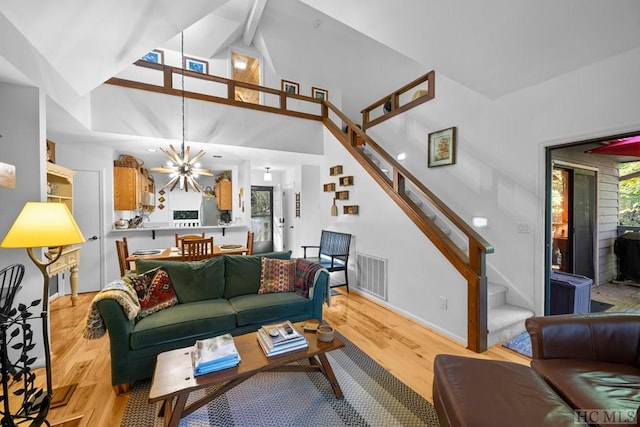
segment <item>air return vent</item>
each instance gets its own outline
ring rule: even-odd
[[[387,259],[377,257],[365,254],[359,253],[356,255],[357,273],[358,271],[356,288],[373,295],[386,301],[387,299]]]

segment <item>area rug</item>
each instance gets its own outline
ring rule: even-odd
[[[531,358],[532,354],[531,342],[529,334],[526,331],[521,333],[515,337],[503,343],[502,345],[507,348],[518,353]]]
[[[260,373],[214,400],[206,406],[181,420],[180,427],[211,426],[315,426],[322,427],[349,426],[438,426],[437,415],[432,405],[392,375],[349,341],[342,337],[346,347],[326,354],[345,396],[344,400],[337,400],[328,382],[321,373]],[[157,416],[161,403],[148,405],[149,381],[135,383],[121,425],[128,427],[154,427],[162,425],[163,419]],[[190,400],[201,396],[201,392],[192,394]],[[216,386],[206,390],[211,392]]]
[[[520,354],[524,355],[528,357],[532,357],[531,343],[529,334],[525,331],[516,336],[510,340],[503,343],[503,346]],[[595,300],[591,300],[591,313],[603,312],[607,310],[613,306],[613,305]]]

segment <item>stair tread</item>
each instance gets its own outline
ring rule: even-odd
[[[490,282],[487,285],[487,293],[489,296],[508,291],[508,287],[504,285],[496,283]]]
[[[534,313],[529,309],[509,304],[505,304],[490,310],[489,309],[487,323],[488,321],[488,329],[490,333],[497,331],[514,323],[524,321],[525,319],[534,315]]]

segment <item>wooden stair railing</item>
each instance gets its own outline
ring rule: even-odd
[[[361,111],[362,115],[362,128],[365,130],[371,127],[432,99],[435,97],[435,71],[432,70],[427,73],[390,94],[375,102]],[[401,104],[401,96],[415,89],[416,91],[411,101]],[[389,106],[389,110],[384,109],[382,114],[372,119],[371,116],[374,111],[379,108],[384,108],[385,105]]]
[[[119,78],[112,78],[105,82],[114,85],[200,100],[312,120],[321,121],[430,240],[468,282],[468,349],[481,353],[487,349],[487,284],[485,255],[493,252],[493,247],[487,242],[416,178],[384,150],[360,128],[330,102],[301,95],[291,94],[275,89],[232,80],[217,76],[202,74],[170,66],[139,60],[135,65],[164,72],[163,86]],[[433,98],[435,93],[434,84],[436,74],[432,71],[363,110],[370,111],[391,100],[393,109],[382,117],[370,121],[368,115],[363,123],[365,129]],[[468,255],[456,245],[446,233],[410,198],[406,189],[410,184],[428,200],[468,239]],[[173,73],[226,85],[226,97],[210,95],[173,88]],[[243,87],[278,97],[278,107],[244,102],[235,99],[235,87]],[[427,93],[406,104],[399,106],[399,96],[426,81],[428,85]],[[290,109],[286,103],[289,98],[316,104],[321,111],[319,115]],[[362,150],[363,144],[393,168],[391,180]],[[343,123],[341,127],[331,118],[336,115]],[[346,125],[346,133],[341,129]]]
[[[416,225],[432,242],[468,282],[468,348],[477,352],[484,352],[487,347],[487,284],[485,255],[495,251],[492,246],[407,170],[402,166],[344,114],[328,101],[324,101],[324,124],[362,166],[399,206]],[[464,253],[438,225],[409,198],[406,188],[409,183],[437,208],[468,240],[468,255]],[[378,157],[393,168],[391,179],[368,157],[364,154],[363,145],[374,151]],[[338,125],[330,116],[336,115],[343,125]],[[342,129],[346,126],[346,133]]]

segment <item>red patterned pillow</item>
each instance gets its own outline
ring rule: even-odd
[[[261,262],[261,268],[260,287],[257,294],[283,292],[290,292],[294,291],[295,281],[295,260],[285,260],[262,257]]]
[[[161,310],[177,304],[178,300],[170,278],[166,270],[162,267],[158,267],[131,278],[131,282],[137,294],[141,308],[138,317],[142,318]]]

